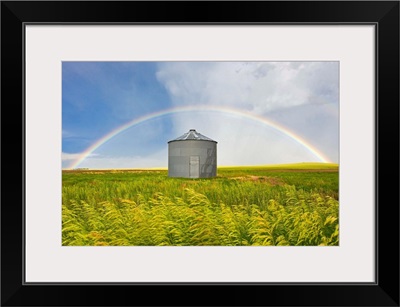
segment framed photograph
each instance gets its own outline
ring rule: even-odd
[[[2,173],[1,232],[1,305],[6,306],[181,306],[399,306],[399,1],[332,1],[183,2],[125,1],[119,2],[3,1],[1,5]]]

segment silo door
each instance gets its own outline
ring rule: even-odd
[[[189,167],[189,177],[192,178],[199,178],[200,173],[199,169],[200,170],[199,156],[190,156]]]

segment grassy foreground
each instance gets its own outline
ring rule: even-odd
[[[96,246],[100,245],[121,246],[155,246],[216,246],[275,245],[306,246],[327,245],[339,245],[338,164],[301,163],[281,165],[238,167],[222,167],[218,169],[218,177],[210,179],[196,179],[168,178],[166,170],[105,170],[63,171],[62,202],[62,244],[70,246]]]

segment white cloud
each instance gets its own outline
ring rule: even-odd
[[[62,169],[69,169],[72,164],[73,164],[79,159],[83,157],[84,153],[68,153],[62,152],[62,156],[61,154],[62,160]],[[99,155],[95,153],[92,153],[88,155],[88,158],[98,157]]]
[[[82,157],[84,153],[68,153],[62,152],[62,161],[67,161],[76,160]],[[98,156],[98,154],[92,153],[87,156],[90,157]]]
[[[145,156],[105,156],[101,155],[97,156],[90,156],[83,161],[79,167],[83,168],[96,169],[115,169],[120,168],[131,169],[146,168],[167,167],[167,149],[165,148],[164,150],[156,152],[151,155]]]
[[[338,63],[334,62],[201,62],[181,62],[160,63],[157,79],[165,86],[175,106],[192,105],[215,105],[244,110],[265,118],[271,118],[307,141],[331,160],[337,162],[338,156],[338,95],[339,86]],[[250,121],[226,115],[195,114],[175,117],[174,125],[177,136],[194,127],[201,133],[218,141],[218,164],[235,164],[240,165],[314,161],[320,160],[307,149],[283,134],[264,125],[254,125]],[[330,107],[337,111],[332,113],[326,112]]]
[[[182,105],[202,104],[231,106],[249,110],[259,113],[265,113],[273,110],[312,103],[337,103],[338,95],[338,63],[334,62],[209,62],[194,62],[170,63],[161,63],[157,76],[158,80],[163,83],[175,104]]]
[[[64,153],[63,151],[62,156],[62,161],[68,161],[75,160],[82,156],[82,154],[77,153],[71,154],[73,153]]]

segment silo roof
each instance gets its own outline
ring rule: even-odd
[[[194,129],[190,129],[188,132],[179,137],[168,142],[178,141],[193,140],[200,140],[211,141],[217,143],[216,141],[209,138],[199,133]]]

